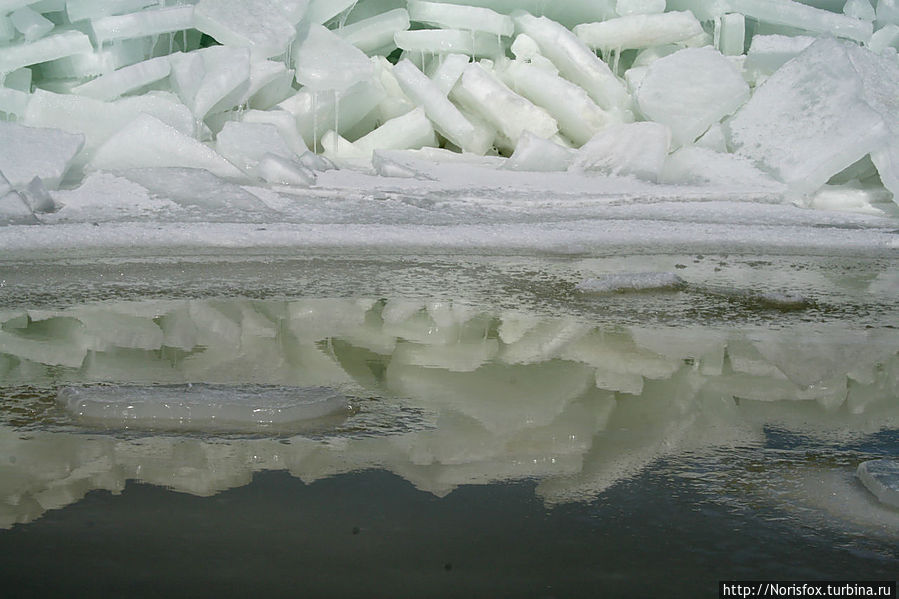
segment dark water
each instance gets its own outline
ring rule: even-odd
[[[564,505],[548,510],[535,495],[533,482],[464,487],[441,499],[414,489],[409,483],[384,471],[373,471],[340,476],[307,485],[284,473],[259,473],[249,485],[203,499],[143,484],[129,484],[120,495],[92,491],[79,503],[29,524],[0,533],[1,581],[9,596],[245,597],[249,596],[374,597],[713,597],[720,579],[894,579],[899,565],[899,551],[893,542],[878,539],[850,540],[850,533],[807,526],[796,528],[794,519],[779,520],[763,510],[733,509],[660,472],[649,472],[610,490],[592,502]]]
[[[0,591],[7,597],[716,597],[719,579],[894,580],[899,572],[899,511],[880,505],[855,477],[857,465],[868,458],[899,458],[899,338],[896,331],[895,259],[675,255],[596,258],[249,257],[0,262]],[[186,431],[122,429],[123,422],[80,423],[56,403],[56,392],[66,385],[161,385],[189,382],[333,386],[350,397],[354,412],[321,428],[277,435],[268,430],[224,434],[197,421]],[[619,272],[674,272],[687,283],[675,289],[592,295],[576,290],[581,279]],[[786,306],[766,300],[779,294],[803,298]]]

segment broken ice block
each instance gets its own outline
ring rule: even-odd
[[[120,428],[132,428],[245,431],[276,429],[290,429],[302,423],[321,418],[348,414],[349,404],[346,397],[333,389],[325,387],[281,387],[258,385],[229,386],[225,385],[189,384],[185,385],[136,386],[93,386],[60,388],[57,401],[80,421]]]
[[[435,54],[433,55],[456,53],[464,54],[475,57],[492,57],[502,53],[503,47],[497,36],[480,32],[472,32],[459,29],[423,29],[423,30],[398,31],[394,36],[394,42],[396,46],[409,52]]]
[[[254,59],[275,57],[285,53],[296,34],[293,24],[287,21],[283,12],[274,4],[265,0],[202,0],[194,6],[193,15],[195,28],[210,36],[223,45],[248,47]]]
[[[660,182],[677,184],[696,185],[710,184],[755,189],[783,190],[784,186],[767,174],[758,169],[753,163],[746,158],[728,153],[722,149],[718,150],[700,146],[687,145],[670,154],[666,160],[660,178]]]
[[[636,95],[637,105],[647,119],[670,126],[673,144],[679,146],[691,143],[713,124],[732,113],[750,98],[749,87],[733,64],[714,48],[687,48],[653,62],[643,78]]]
[[[492,135],[487,131],[478,128],[462,115],[458,108],[448,99],[438,86],[409,61],[403,60],[394,67],[393,72],[399,85],[410,100],[422,107],[437,131],[461,149],[481,155],[485,154],[492,145]]]
[[[617,0],[615,6],[615,12],[620,16],[624,16],[636,14],[652,14],[665,12],[666,7],[666,0]]]
[[[722,4],[728,7],[727,12],[737,12],[761,22],[791,27],[815,33],[846,38],[859,42],[867,42],[873,32],[872,23],[863,20],[817,8],[792,0],[724,0]]]
[[[13,188],[24,188],[36,177],[40,177],[44,186],[53,189],[57,187],[68,169],[74,157],[84,145],[84,135],[72,134],[56,129],[38,128],[0,121],[0,165],[0,171]]]
[[[377,51],[386,55],[391,49],[396,47],[394,41],[394,34],[399,31],[408,30],[410,25],[409,15],[405,8],[398,8],[345,26],[334,31],[337,35],[366,53],[369,54]]]
[[[298,132],[294,115],[285,110],[249,110],[243,113],[241,121],[247,123],[265,123],[270,124],[276,127],[282,139],[297,156],[304,154],[309,149]]]
[[[168,76],[171,70],[170,60],[166,57],[158,57],[131,65],[72,88],[72,93],[91,97],[100,100],[113,100],[124,94],[163,79]]]
[[[245,48],[234,48],[223,46],[214,46],[186,53],[178,53],[170,55],[172,88],[189,108],[195,117],[201,120],[212,114],[230,109],[241,101],[249,90],[250,78],[250,51]]]
[[[223,157],[252,176],[258,176],[257,167],[262,159],[267,153],[287,159],[291,159],[296,156],[281,136],[277,127],[273,124],[228,121],[216,137],[215,150]]]
[[[537,18],[526,13],[515,17],[516,28],[537,42],[543,55],[552,61],[566,79],[581,86],[600,107],[617,115],[620,120],[630,120],[630,98],[624,86],[603,61],[570,31],[558,23],[544,17]]]
[[[899,508],[899,461],[886,459],[864,461],[858,466],[857,475],[864,485],[880,502],[895,508]]]
[[[311,91],[326,90],[344,90],[357,83],[370,79],[374,72],[373,65],[363,52],[331,31],[320,25],[311,24],[299,35],[292,48],[291,53],[295,57],[296,81],[305,86]]]
[[[494,76],[478,64],[472,64],[467,67],[453,92],[453,97],[467,108],[480,115],[510,140],[513,150],[523,131],[530,131],[539,137],[548,138],[558,133],[558,123],[545,111],[511,90]]]
[[[13,25],[24,37],[26,42],[31,42],[44,36],[54,29],[54,24],[40,14],[28,7],[24,7],[11,13],[9,17]]]
[[[501,74],[503,79],[513,90],[545,110],[558,121],[560,132],[578,145],[582,145],[604,128],[614,123],[616,119],[598,106],[593,101],[582,88],[557,75],[531,63],[516,60],[511,62]]]
[[[752,81],[760,82],[775,72],[788,61],[797,56],[815,41],[815,38],[809,36],[755,35],[752,39],[743,67]]]
[[[87,19],[94,19],[107,16],[118,15],[139,11],[144,8],[158,4],[157,0],[66,0],[66,13],[71,23]]]
[[[266,153],[260,159],[255,171],[260,178],[269,183],[305,187],[315,184],[316,178],[315,173],[309,168],[293,160],[286,159],[282,156]]]
[[[506,15],[500,14],[488,8],[417,0],[409,0],[408,7],[410,20],[431,25],[442,28],[470,31],[479,31],[500,36],[511,36],[514,31],[514,25],[512,19]]]
[[[416,149],[426,146],[436,146],[437,142],[432,124],[427,118],[423,109],[418,108],[408,113],[390,120],[356,141],[347,148],[345,156],[349,158],[356,157],[370,158],[375,149]],[[322,141],[322,147],[329,151],[336,141],[326,134]]]
[[[736,13],[723,15],[716,24],[716,36],[718,40],[717,46],[721,53],[727,56],[739,56],[743,54],[746,40],[746,27],[745,18],[742,14]]]
[[[889,118],[895,120],[895,113],[884,107],[880,108],[878,88],[899,90],[899,67],[856,45],[831,39],[820,39],[780,69],[756,90],[752,97],[725,125],[730,145],[737,154],[753,160],[757,166],[773,174],[799,193],[809,193],[826,183],[831,177],[869,153],[881,150],[887,142]],[[866,63],[878,64],[879,82],[873,76],[874,68]],[[889,103],[888,95],[883,99]]]
[[[88,166],[94,170],[104,169],[108,170],[153,167],[180,167],[204,169],[222,177],[239,178],[243,176],[241,171],[208,147],[191,137],[187,136],[156,118],[147,114],[143,114],[109,138],[97,151]]]
[[[573,150],[561,146],[549,140],[541,138],[525,130],[521,136],[514,151],[502,168],[507,170],[526,171],[566,171],[574,158],[575,154]]]
[[[590,47],[607,52],[613,50],[637,49],[686,41],[703,33],[702,25],[689,11],[652,14],[636,14],[596,23],[581,24],[574,28],[575,35]]]
[[[164,92],[154,92],[138,96],[124,98],[109,103],[82,96],[56,94],[37,89],[31,96],[21,122],[27,126],[56,128],[73,133],[81,133],[85,136],[84,149],[75,157],[74,166],[80,167],[91,158],[98,147],[113,135],[141,114],[152,115],[184,134],[192,135],[196,124],[188,109],[172,94]]]
[[[579,149],[570,170],[597,172],[607,175],[622,176],[632,176],[651,181],[657,181],[664,165],[670,144],[670,132],[667,126],[651,122],[633,123],[615,125],[600,132]]]
[[[5,46],[0,53],[0,74],[10,72],[22,67],[53,60],[77,54],[93,52],[93,48],[87,35],[77,31],[71,30],[53,35],[47,36],[32,42],[26,42]]]

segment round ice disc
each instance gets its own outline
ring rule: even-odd
[[[58,402],[79,420],[109,426],[120,426],[128,428],[173,428],[199,430],[221,430],[288,429],[300,423],[348,412],[348,399],[336,390],[326,387],[296,387],[249,385],[184,384],[180,385],[98,385],[61,388],[57,396]]]
[[[860,464],[857,470],[858,477],[868,490],[876,496],[879,501],[892,507],[899,508],[899,461],[888,459],[878,459],[864,462]]]

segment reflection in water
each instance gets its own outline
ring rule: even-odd
[[[62,310],[18,310],[0,314],[0,528],[35,519],[46,511],[72,503],[94,488],[120,492],[129,479],[205,496],[248,483],[256,471],[285,470],[306,482],[361,469],[384,468],[441,497],[460,485],[532,478],[539,480],[536,493],[548,504],[589,500],[664,456],[708,455],[710,473],[738,471],[718,464],[721,448],[767,447],[770,423],[845,446],[850,440],[899,427],[899,332],[890,328],[863,330],[838,324],[793,326],[779,330],[761,328],[612,326],[569,317],[550,318],[526,312],[493,312],[453,302],[360,299],[150,301],[89,304]],[[309,433],[275,435],[264,429],[179,434],[131,431],[121,417],[79,423],[56,402],[57,389],[68,385],[119,384],[169,385],[188,382],[222,385],[278,385],[336,389],[349,398],[356,412]],[[744,478],[749,490],[768,479],[770,467],[762,464],[759,476]],[[790,463],[805,473],[821,468],[800,455]],[[742,479],[721,482],[725,485],[743,485]]]

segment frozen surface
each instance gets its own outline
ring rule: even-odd
[[[577,289],[587,293],[608,293],[649,290],[661,290],[668,289],[675,290],[683,285],[684,281],[674,273],[623,273],[621,274],[609,275],[599,278],[587,279],[578,284]]]

